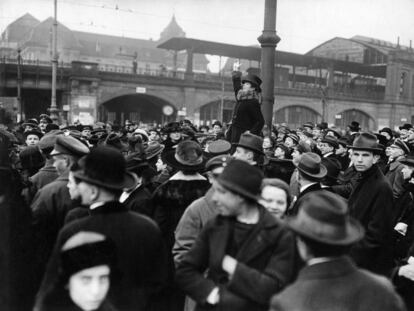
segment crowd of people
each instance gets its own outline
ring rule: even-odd
[[[227,130],[220,122],[198,128],[188,120],[168,123],[161,127],[145,128],[128,121],[122,126],[105,124],[58,126],[45,114],[12,127],[3,126],[0,130],[0,205],[2,238],[0,304],[7,310],[167,310],[362,310],[414,310],[414,127],[405,123],[396,131],[385,127],[377,133],[363,132],[355,120],[346,130],[308,122],[295,129],[282,125],[264,129],[260,109],[260,78],[235,76],[237,102],[232,123]]]

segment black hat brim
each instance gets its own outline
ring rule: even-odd
[[[73,173],[74,176],[82,181],[109,189],[116,190],[130,189],[134,187],[136,185],[138,181],[134,174],[127,172],[124,173],[123,180],[120,182],[104,182],[104,181],[91,178],[83,173],[82,171],[78,171]]]

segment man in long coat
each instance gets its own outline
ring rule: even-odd
[[[306,262],[306,266],[301,270],[295,282],[280,293],[274,296],[271,301],[271,311],[319,311],[323,310],[360,311],[370,310],[381,311],[400,311],[405,310],[401,299],[394,290],[389,280],[364,270],[357,268],[347,254],[351,245],[355,243],[363,237],[363,229],[359,223],[348,216],[348,208],[344,199],[333,193],[326,191],[311,192],[306,201],[302,201],[298,216],[288,221],[288,225],[297,235],[297,245],[300,256]]]
[[[64,243],[74,234],[83,231],[98,232],[110,238],[115,242],[118,260],[116,278],[112,284],[109,293],[109,299],[118,310],[132,311],[139,310],[164,310],[163,306],[153,306],[161,302],[158,296],[163,287],[167,277],[166,253],[159,228],[150,218],[130,211],[118,201],[123,189],[131,189],[137,182],[135,176],[125,171],[125,160],[120,152],[110,147],[95,147],[90,154],[79,160],[77,169],[70,172],[79,183],[78,188],[84,205],[88,205],[91,215],[68,223],[60,232],[39,293],[37,304],[40,305],[45,295],[56,280],[58,266],[59,251]]]
[[[242,311],[268,310],[270,296],[282,289],[294,278],[295,253],[294,238],[284,226],[261,206],[256,203],[259,198],[261,183],[263,176],[260,170],[241,160],[232,160],[213,184],[214,189],[213,200],[217,203],[220,215],[210,221],[202,231],[192,248],[186,253],[178,264],[176,272],[176,281],[183,291],[197,302],[196,310],[227,310]]]
[[[350,211],[350,215],[357,219],[362,225],[366,231],[365,237],[351,249],[351,255],[356,262],[358,266],[369,270],[373,272],[385,275],[389,273],[392,267],[392,220],[393,198],[392,189],[390,184],[376,164],[380,157],[379,153],[381,150],[378,146],[374,135],[367,133],[362,133],[356,137],[351,148],[352,149],[351,160],[357,172],[357,179],[348,201]]]

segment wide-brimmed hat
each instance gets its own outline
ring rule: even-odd
[[[126,170],[126,163],[125,159],[117,149],[105,146],[99,146],[92,149],[90,153],[82,158],[77,162],[79,169],[73,173],[75,177],[85,182],[105,188],[115,190],[129,189],[136,185],[137,180],[135,176]]]
[[[196,142],[191,140],[186,140],[179,143],[175,149],[162,154],[162,158],[163,162],[174,168],[178,170],[182,170],[199,171],[204,169],[206,161],[203,156],[203,152],[200,145]]]
[[[357,221],[349,216],[347,204],[345,200],[336,194],[323,190],[309,193],[300,203],[298,215],[294,218],[288,219],[287,223],[290,228],[299,235],[314,241],[330,245],[334,245],[343,246],[350,245],[362,239],[364,235],[364,229]]]
[[[395,139],[391,145],[391,147],[396,147],[400,149],[406,154],[410,153],[410,149],[405,142],[398,138],[396,139]]]
[[[263,155],[264,154],[263,149],[263,138],[260,137],[251,133],[243,133],[240,137],[239,142],[234,144],[233,145],[237,147],[241,147],[258,153]]]
[[[162,132],[166,134],[174,132],[181,132],[182,130],[181,126],[179,122],[171,122],[167,124],[162,128]]]
[[[328,128],[327,130],[326,128],[326,133],[330,132],[333,133],[334,136],[338,139],[342,137],[342,136],[339,129],[333,128]]]
[[[252,74],[247,74],[249,75],[244,76],[241,81],[243,83],[248,82],[252,84],[252,86],[256,87],[259,92],[261,92],[261,90],[260,85],[262,84],[262,80],[256,75]]]
[[[261,184],[264,177],[263,172],[256,167],[251,165],[244,161],[236,159],[230,161],[226,166],[223,171],[217,179],[216,178],[217,182],[225,188],[240,195],[257,201],[261,199]]]
[[[372,134],[366,132],[362,132],[355,138],[352,145],[348,145],[347,147],[354,150],[364,150],[376,152],[381,152],[382,150],[378,145],[376,136]]]
[[[300,157],[298,162],[296,166],[297,167],[299,171],[308,176],[315,178],[322,178],[326,176],[327,172],[327,170],[325,166],[321,163],[321,159],[319,155],[316,154],[311,152],[306,152],[308,153],[303,153]]]
[[[156,156],[160,154],[161,154],[165,147],[164,145],[156,141],[150,141],[145,148],[145,156],[147,160],[151,159]]]
[[[390,135],[391,139],[394,135],[392,131],[389,127],[385,127],[380,130],[379,131],[380,135],[382,132],[388,133]]]
[[[400,130],[408,130],[412,128],[413,128],[412,124],[406,123],[400,126],[399,127]]]

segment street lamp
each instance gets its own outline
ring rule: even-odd
[[[275,51],[276,46],[281,39],[276,33],[276,22],[277,0],[265,0],[264,21],[264,28],[261,36],[257,38],[262,47],[261,54],[261,74],[263,83],[262,102],[262,110],[266,125],[271,129],[272,125],[274,94]]]
[[[53,51],[52,58],[52,89],[51,102],[51,106],[49,110],[51,119],[52,119],[54,123],[57,123],[58,119],[58,111],[56,101],[56,91],[57,69],[58,62],[57,45],[57,25],[58,27],[57,20],[57,0],[54,0],[54,18],[52,32],[52,47]]]

